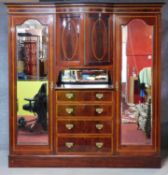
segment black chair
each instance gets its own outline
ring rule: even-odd
[[[23,109],[27,111],[29,111],[35,113],[36,116],[37,114],[37,118],[29,121],[26,121],[24,117],[20,117],[18,121],[18,127],[26,129],[27,127],[32,132],[36,125],[40,124],[45,132],[47,129],[47,84],[45,83],[43,83],[40,88],[38,92],[34,97],[33,99],[27,98],[24,99],[30,103],[23,105]],[[32,124],[28,125],[28,123],[30,123]],[[32,122],[33,122],[34,122],[33,125]]]

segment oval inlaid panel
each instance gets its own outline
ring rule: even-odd
[[[71,60],[72,60],[76,53],[78,48],[78,34],[76,30],[76,25],[74,21],[72,20],[67,21],[67,24],[63,27],[62,36],[62,48],[64,59]]]
[[[92,36],[91,40],[92,50],[94,57],[98,60],[102,60],[105,55],[107,51],[107,33],[106,26],[103,20],[99,18],[99,19],[96,20],[93,26],[92,31]]]

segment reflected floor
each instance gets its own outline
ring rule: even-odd
[[[40,125],[36,125],[31,131],[29,128],[29,126],[26,126],[25,130],[24,128],[18,128],[18,132],[17,143],[20,145],[48,145],[48,132],[43,130],[41,126]],[[34,123],[35,121],[34,122],[35,117],[33,116],[27,116],[25,117],[25,116],[23,117],[27,120],[25,121],[29,121],[29,125]]]
[[[138,127],[136,123],[123,123],[122,126],[122,145],[129,145],[127,144],[131,145],[129,144],[134,145],[150,145],[152,144],[152,140],[151,139],[147,139],[144,132],[140,129],[138,129]]]

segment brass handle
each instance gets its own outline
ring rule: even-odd
[[[68,114],[72,114],[74,112],[74,108],[69,107],[65,108],[65,109]]]
[[[74,144],[73,142],[65,142],[65,146],[70,149],[71,148],[75,145]]]
[[[65,127],[69,130],[73,129],[74,128],[74,124],[66,124]]]
[[[96,129],[101,130],[103,129],[104,125],[102,124],[96,124]]]
[[[96,142],[96,147],[100,149],[101,148],[105,145],[104,144],[103,142]]]
[[[104,96],[104,94],[102,93],[96,93],[96,98],[99,100],[103,98]]]
[[[97,108],[96,109],[96,113],[100,114],[103,113],[104,109],[103,111],[103,108],[99,107]]]
[[[67,93],[66,92],[65,97],[70,100],[71,99],[73,99],[75,95],[73,94],[75,93]]]

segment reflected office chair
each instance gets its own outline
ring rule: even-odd
[[[32,99],[28,98],[25,98],[26,101],[28,101],[28,104],[24,104],[23,107],[23,109],[27,111],[32,112],[37,116],[37,118],[32,120],[26,121],[27,120],[23,117],[20,117],[18,121],[18,127],[24,129],[30,129],[28,130],[33,131],[36,126],[40,124],[45,132],[47,129],[47,84],[45,83],[43,83],[40,88],[38,92]]]

